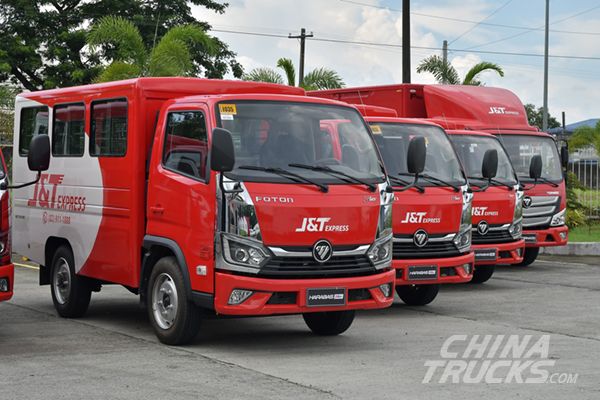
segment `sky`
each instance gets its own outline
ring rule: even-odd
[[[229,45],[246,71],[259,67],[274,67],[279,57],[289,57],[298,66],[299,40],[286,38],[289,33],[298,34],[302,26],[314,34],[314,39],[307,39],[305,71],[324,66],[336,70],[348,87],[402,82],[402,50],[399,46],[402,40],[402,0],[228,0],[229,6],[224,14],[219,15],[200,7],[193,7],[194,17],[212,24],[212,33]],[[411,0],[412,83],[435,83],[431,74],[417,74],[415,68],[422,59],[432,54],[440,54],[443,40],[449,41],[449,59],[462,76],[473,65],[481,61],[491,61],[503,67],[506,76],[500,77],[493,71],[480,75],[485,85],[504,87],[516,93],[523,102],[541,106],[543,102],[543,57],[522,54],[542,55],[544,51],[544,26],[545,0],[428,0]],[[600,116],[600,0],[550,0],[549,111],[560,120],[561,111],[566,111],[566,124]],[[595,57],[595,60],[554,57],[553,56]],[[358,44],[323,41],[323,39],[362,42]],[[487,52],[520,53],[516,55],[482,53]],[[276,36],[256,36],[247,32]]]

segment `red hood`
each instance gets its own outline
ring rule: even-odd
[[[245,184],[254,204],[264,244],[272,246],[310,246],[320,239],[326,239],[334,245],[361,245],[373,243],[376,235],[380,208],[380,195],[376,192],[372,192],[365,187],[350,185],[329,185],[329,193],[324,193],[311,186],[256,183],[247,182]]]
[[[554,187],[548,184],[538,184],[530,190],[525,190],[524,195],[525,197],[538,196],[560,196],[561,200],[560,205],[560,210],[565,209],[566,207],[566,193],[565,184],[564,180],[560,182],[558,187]],[[525,187],[529,187],[533,184],[529,183],[525,183]]]
[[[462,209],[462,194],[451,189],[447,188],[426,187],[424,193],[420,193],[413,189],[405,192],[396,192],[393,210],[393,231],[395,235],[403,235],[412,234],[419,229],[424,229],[429,234],[444,234],[458,232],[460,224]]]
[[[489,187],[485,192],[474,192],[472,222],[475,225],[484,219],[490,225],[501,225],[513,222],[516,193],[514,190],[510,191],[502,187]]]

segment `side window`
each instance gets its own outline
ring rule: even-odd
[[[29,107],[21,109],[20,118],[19,143],[19,156],[27,156],[29,149],[30,142],[34,136],[42,134],[48,134],[48,107],[44,106],[38,107]]]
[[[126,99],[113,99],[92,102],[91,108],[90,154],[94,156],[125,156],[127,149],[127,131],[128,119],[127,115],[128,111]]]
[[[165,137],[165,144],[163,152],[163,165],[168,169],[199,179],[205,179],[208,150],[207,139],[207,129],[204,114],[198,111],[182,111],[180,112],[173,112],[168,115]]]
[[[58,105],[54,107],[53,119],[52,142],[52,152],[53,156],[82,156],[84,153],[85,107],[83,103],[78,104]]]

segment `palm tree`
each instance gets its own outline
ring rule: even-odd
[[[477,76],[484,71],[491,70],[496,71],[502,78],[504,75],[504,70],[497,64],[483,61],[474,65],[467,73],[461,83],[458,72],[451,64],[450,62],[437,55],[433,55],[424,59],[423,59],[417,68],[417,73],[428,72],[433,74],[437,82],[439,83],[455,85],[470,85],[479,86],[483,83],[477,79]]]
[[[201,45],[209,55],[215,55],[217,48],[217,43],[197,24],[180,25],[172,28],[151,48],[146,48],[139,30],[133,23],[121,17],[108,16],[99,20],[92,28],[87,37],[87,41],[92,51],[102,48],[104,57],[110,58],[112,62],[95,79],[100,82],[111,81],[143,76],[189,76],[194,66],[189,46]]]
[[[342,88],[345,85],[342,79],[336,71],[322,67],[314,69],[305,76],[302,83],[298,85],[307,90],[316,90]],[[242,80],[264,82],[281,84],[285,83],[282,75],[274,69],[265,67],[256,68],[247,73],[242,76]],[[296,86],[296,75],[295,68],[290,58],[280,58],[277,62],[277,67],[283,70],[288,85],[292,86]]]
[[[576,129],[569,140],[569,146],[570,150],[575,150],[590,146],[592,146],[596,151],[596,153],[600,155],[600,120],[594,127],[588,126],[583,126]]]

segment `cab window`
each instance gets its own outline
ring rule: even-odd
[[[30,142],[34,136],[42,134],[48,135],[48,106],[40,106],[38,107],[27,107],[22,109],[20,115],[19,142],[19,156],[27,156],[29,149]]]
[[[163,153],[163,166],[168,169],[193,178],[201,180],[206,180],[208,147],[207,142],[207,131],[205,118],[203,113],[199,111],[181,111],[179,112],[172,112],[168,114],[165,136],[165,143]]]

